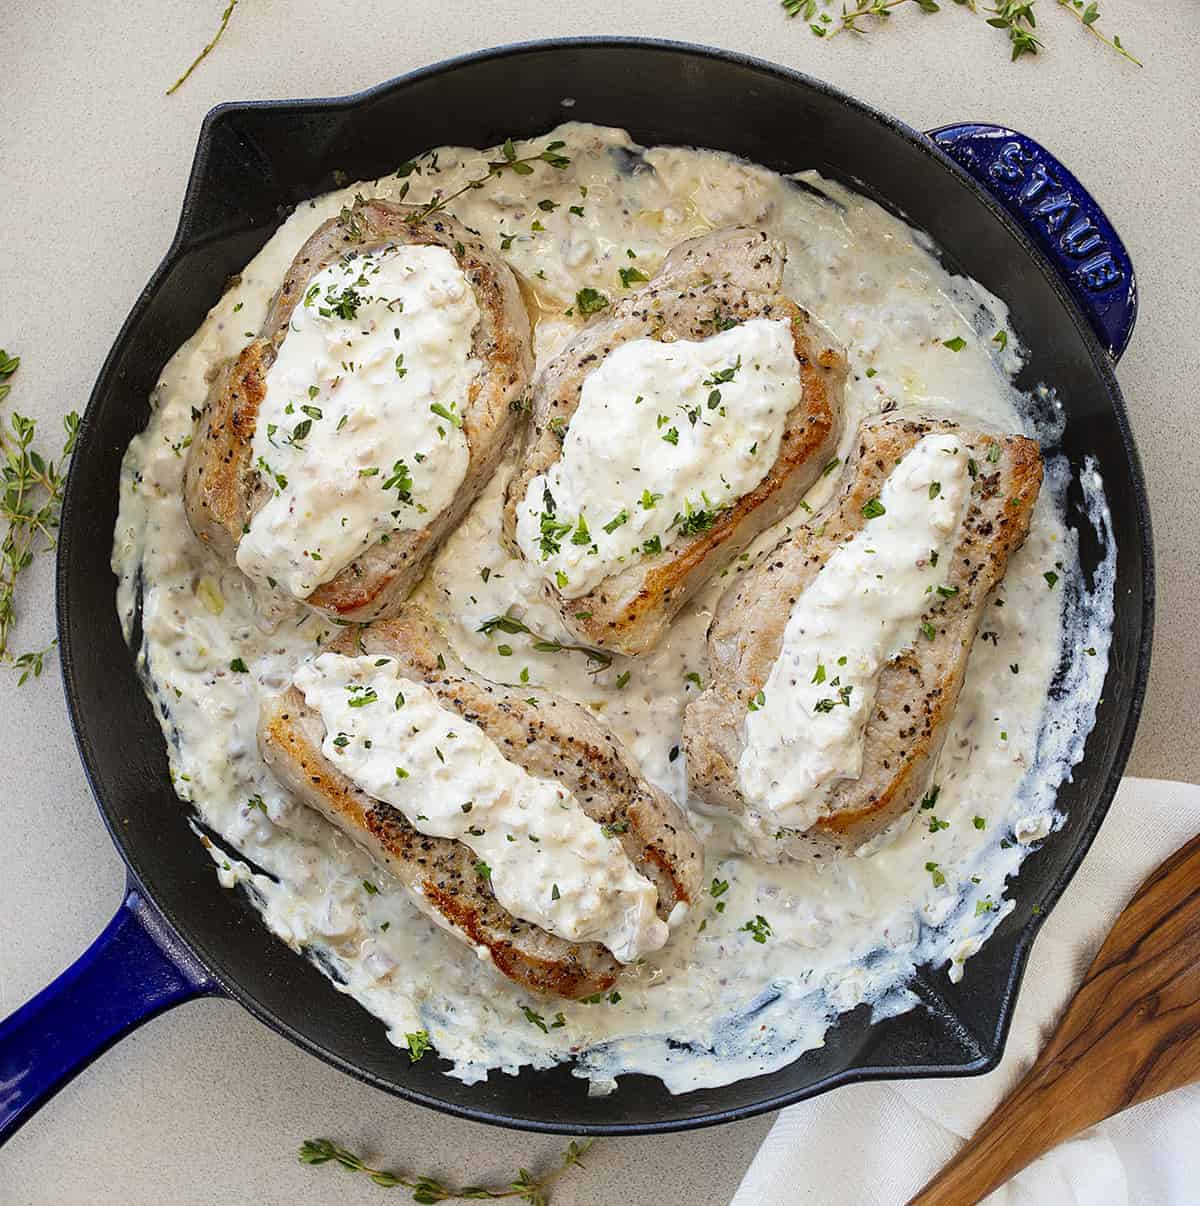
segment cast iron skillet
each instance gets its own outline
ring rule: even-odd
[[[924,136],[808,77],[742,56],[688,45],[627,39],[588,39],[523,44],[454,59],[346,99],[222,105],[205,119],[176,239],[121,331],[92,392],[66,492],[58,564],[58,619],[65,690],[81,756],[106,823],[129,868],[129,895],[98,942],[59,980],[0,1026],[0,1139],[8,1134],[77,1070],[144,1019],[194,996],[227,994],[301,1046],[370,1083],[410,1099],[476,1120],[575,1134],[654,1132],[723,1122],[774,1109],[842,1084],[874,1078],[965,1075],[988,1071],[1000,1058],[1025,960],[1039,925],[1087,851],[1117,786],[1141,707],[1150,654],[1153,592],[1150,521],[1140,467],[1112,366],[1133,327],[1136,296],[1131,265],[1115,232],[1074,177],[1033,141],[996,126],[956,126]],[[1033,353],[1021,384],[1057,387],[1070,415],[1062,448],[1076,469],[1092,454],[1105,480],[1118,547],[1115,632],[1108,678],[1085,760],[1059,794],[1068,823],[1027,860],[1010,893],[1018,903],[957,986],[942,971],[921,973],[913,986],[927,1006],[871,1027],[864,1007],[843,1017],[824,1046],[776,1073],[675,1097],[653,1078],[627,1077],[610,1097],[591,1099],[566,1067],[466,1086],[443,1075],[432,1057],[414,1065],[386,1041],[382,1026],[268,933],[240,894],[220,889],[168,780],[163,739],[118,627],[109,559],[121,455],[148,418],[148,396],[164,363],[292,206],[341,180],[376,177],[422,149],[448,142],[481,146],[545,131],[565,117],[624,126],[643,144],[676,143],[728,149],[784,172],[810,166],[855,185],[931,233],[951,263],[1009,302],[1017,330]],[[1101,552],[1075,496],[1083,565],[1092,572]]]

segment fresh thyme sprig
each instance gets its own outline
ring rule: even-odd
[[[299,1161],[313,1166],[334,1162],[351,1171],[366,1173],[375,1184],[385,1188],[402,1187],[412,1191],[412,1201],[426,1205],[455,1200],[481,1200],[516,1199],[534,1206],[548,1206],[548,1188],[568,1170],[575,1166],[583,1167],[582,1158],[591,1145],[591,1141],[571,1142],[562,1156],[560,1165],[538,1178],[527,1169],[520,1169],[517,1178],[506,1185],[489,1187],[480,1186],[450,1187],[433,1178],[425,1176],[408,1177],[368,1166],[354,1153],[328,1139],[305,1140],[299,1150]]]
[[[529,628],[521,621],[510,615],[506,614],[489,617],[480,624],[477,631],[489,636],[497,630],[510,635],[525,634],[529,636],[534,650],[540,652],[577,652],[585,654],[589,662],[596,663],[596,674],[612,665],[612,655],[606,651],[582,644],[567,644],[541,636]]]
[[[1096,27],[1100,14],[1097,4],[1093,2],[1085,4],[1084,0],[1057,0],[1059,5],[1069,10],[1092,36],[1138,66],[1144,65],[1124,47],[1119,36],[1114,34],[1110,40]]]
[[[55,546],[66,464],[75,446],[80,416],[73,411],[64,418],[65,444],[57,465],[32,446],[37,429],[34,421],[14,412],[7,427],[0,423],[0,458],[3,489],[0,495],[0,515],[5,529],[0,545],[0,664],[7,664],[20,672],[18,686],[42,674],[45,657],[57,642],[52,641],[42,649],[13,656],[7,646],[16,618],[16,595],[20,576],[32,563],[36,555]],[[11,393],[11,379],[21,361],[0,349],[0,403]]]
[[[219,42],[228,25],[239,0],[230,0],[222,15],[218,29],[215,35],[204,47],[184,72],[166,92],[167,96],[176,92],[205,58],[209,55]]]
[[[559,153],[566,144],[560,140],[551,141],[543,150],[530,156],[518,157],[512,138],[508,138],[501,146],[502,160],[488,161],[488,172],[483,176],[469,181],[455,191],[444,196],[436,192],[430,201],[418,207],[409,217],[409,221],[416,222],[444,209],[452,202],[469,191],[481,189],[492,179],[508,171],[523,176],[532,174],[534,163],[543,162],[560,171],[570,165],[570,158]],[[408,187],[407,182],[401,193],[402,198]]]
[[[941,11],[941,5],[935,0],[843,0],[840,13],[835,16],[827,12],[833,0],[780,0],[788,16],[799,17],[806,22],[814,36],[831,39],[844,31],[864,35],[868,30],[864,22],[871,19],[878,25],[885,23],[897,8],[911,4],[927,15]],[[1035,0],[996,0],[995,5],[982,10],[989,26],[1003,31],[1008,38],[1013,61],[1025,55],[1036,55],[1043,44],[1036,32]],[[1095,0],[1054,0],[1058,6],[1066,9],[1098,40],[1134,64],[1143,65],[1123,45],[1119,36],[1107,37],[1097,26],[1101,13]],[[980,12],[975,0],[953,0],[954,5],[974,13]]]

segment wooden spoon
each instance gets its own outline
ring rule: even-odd
[[[1057,1028],[1027,1075],[951,1162],[911,1200],[910,1206],[972,1206],[1052,1147],[1126,1108],[1200,1080],[1200,835],[1160,866],[1143,884],[1117,920]]]

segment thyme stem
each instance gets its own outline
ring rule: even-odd
[[[176,92],[200,64],[218,44],[228,25],[239,0],[230,0],[223,13],[217,31],[213,37],[204,47],[184,72],[166,92],[168,96]]]
[[[559,1165],[538,1178],[522,1167],[514,1180],[505,1185],[489,1187],[479,1186],[449,1187],[434,1178],[423,1176],[409,1177],[369,1166],[359,1156],[329,1139],[309,1139],[301,1145],[298,1155],[301,1162],[315,1166],[333,1162],[350,1171],[364,1173],[378,1186],[386,1188],[402,1187],[412,1191],[412,1201],[426,1205],[455,1200],[485,1200],[518,1199],[534,1206],[548,1206],[548,1188],[573,1166],[583,1167],[582,1158],[592,1144],[590,1140],[580,1142],[572,1141],[562,1156]]]
[[[453,192],[444,196],[436,192],[431,200],[415,210],[408,220],[412,222],[418,222],[443,209],[466,192],[483,188],[487,182],[508,170],[520,175],[530,175],[536,162],[545,162],[555,169],[562,170],[569,166],[570,159],[558,153],[565,144],[561,141],[552,141],[541,151],[530,156],[518,157],[513,141],[510,137],[502,145],[503,159],[488,162],[488,172],[483,176],[469,181]]]
[[[1119,36],[1115,35],[1110,41],[1096,25],[1100,15],[1096,2],[1084,4],[1084,0],[1057,0],[1058,4],[1072,13],[1090,34],[1108,47],[1139,67],[1144,65],[1123,46]]]

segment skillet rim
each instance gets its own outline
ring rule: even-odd
[[[385,1092],[466,1120],[537,1132],[587,1136],[653,1134],[695,1129],[745,1119],[802,1101],[846,1084],[880,1080],[981,1075],[996,1067],[1004,1052],[1019,989],[1035,938],[1087,853],[1111,805],[1129,755],[1146,695],[1154,628],[1155,588],[1152,524],[1144,474],[1114,366],[1060,274],[994,196],[919,130],[811,75],[741,52],[676,40],[629,36],[592,35],[520,41],[449,57],[354,93],[334,97],[224,102],[209,110],[202,123],[177,226],[168,250],[135,301],[102,366],[88,400],[64,494],[56,569],[56,620],[60,649],[60,666],[71,725],[85,775],[109,834],[135,882],[189,951],[232,999],[262,1022],[323,1061]],[[139,324],[164,278],[196,238],[190,228],[204,185],[214,126],[228,113],[242,111],[351,111],[391,91],[481,61],[568,50],[615,48],[666,52],[680,57],[715,60],[768,76],[849,107],[901,137],[911,148],[957,179],[1015,239],[1054,292],[1081,337],[1112,410],[1130,474],[1142,564],[1140,633],[1128,700],[1110,771],[1094,793],[1090,814],[1064,864],[1043,893],[1040,913],[1033,913],[1019,929],[1007,978],[996,986],[1000,1009],[994,1033],[979,1038],[987,1053],[970,1064],[849,1067],[803,1086],[740,1106],[711,1110],[697,1117],[629,1123],[566,1123],[508,1116],[494,1110],[456,1103],[369,1071],[317,1042],[262,1004],[208,955],[207,945],[185,918],[162,905],[137,872],[135,855],[126,847],[116,801],[110,799],[92,754],[93,740],[76,685],[76,660],[66,616],[71,605],[69,564],[76,531],[87,508],[77,488],[77,469],[101,435],[88,420],[99,399],[113,387],[119,355]]]

